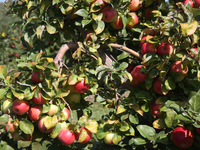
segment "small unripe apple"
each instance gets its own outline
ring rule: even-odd
[[[23,115],[28,112],[30,106],[28,101],[26,100],[15,100],[12,105],[12,109],[15,114],[19,115]]]
[[[52,105],[51,103],[50,108],[47,114],[50,116],[51,116],[55,115],[58,111],[58,106],[57,106],[53,104]]]
[[[76,137],[74,132],[68,129],[63,129],[59,132],[58,137],[59,141],[64,145],[66,146],[69,145],[73,144],[75,140],[75,136]]]
[[[37,83],[42,83],[42,82],[44,79],[44,73],[41,71],[35,71],[37,72],[33,72],[31,78],[34,83],[39,84]]]
[[[46,100],[42,97],[41,90],[39,90],[38,97],[37,99],[35,96],[32,98],[32,101],[36,104],[40,104],[41,105],[46,103]]]
[[[85,84],[85,79],[81,80],[83,81],[78,81],[77,83],[73,85],[74,89],[74,91],[76,91],[78,93],[85,93],[89,88],[89,84]]]
[[[109,132],[109,134],[108,132],[104,138],[104,142],[107,144],[112,145],[115,143],[113,143],[113,139],[114,133],[113,132]]]
[[[80,143],[86,143],[90,141],[92,136],[92,134],[87,128],[83,127],[82,126],[80,132],[76,132],[76,140]],[[85,131],[83,134],[83,129]]]
[[[65,98],[67,98],[67,102],[70,104],[73,104],[80,103],[81,98],[81,94],[76,92],[71,94],[70,94]]]
[[[39,120],[42,110],[42,106],[40,105],[37,105],[33,106],[29,109],[28,114],[28,115],[30,119],[30,120],[35,121]]]
[[[8,99],[6,99],[3,103],[2,107],[2,111],[6,114],[10,114],[12,110],[12,104],[13,104],[12,100]]]

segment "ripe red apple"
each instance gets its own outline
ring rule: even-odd
[[[200,128],[196,128],[196,130],[200,135]]]
[[[102,10],[103,16],[102,20],[105,22],[110,22],[114,21],[117,16],[117,12],[116,12],[115,8],[108,6],[107,6]]]
[[[54,128],[47,129],[44,122],[48,120],[50,116],[43,116],[43,117],[39,119],[38,123],[38,127],[41,132],[46,133],[50,133],[53,129]]]
[[[15,100],[12,105],[12,109],[15,114],[19,115],[23,115],[28,112],[30,106],[28,101],[26,100]]]
[[[143,56],[144,55],[147,53],[156,53],[157,52],[157,48],[151,43],[144,43],[141,48],[141,52]]]
[[[89,84],[85,84],[85,79],[81,80],[83,81],[78,81],[74,86],[74,88],[75,92],[80,93],[85,93],[89,88]]]
[[[132,85],[136,87],[139,86],[140,82],[136,80],[133,78],[131,82]]]
[[[172,54],[174,49],[174,45],[168,42],[165,41],[160,44],[159,45],[157,49],[157,53],[161,56],[163,56],[163,55],[168,53],[170,56]]]
[[[94,5],[95,2],[98,1],[99,4],[101,4],[100,8],[103,9],[105,7],[106,3],[106,2],[102,0],[95,0],[91,2],[91,5],[92,7],[95,7],[93,6],[92,5]]]
[[[152,9],[148,8],[145,8],[144,13],[144,17],[146,18],[150,18],[152,15]]]
[[[58,106],[57,106],[53,104],[52,105],[51,103],[50,108],[47,114],[50,116],[51,116],[55,115],[58,111]]]
[[[160,108],[164,105],[160,104],[156,104],[155,101],[154,101],[151,106],[151,110],[152,114],[159,117],[160,116],[164,113],[162,112],[160,112]]]
[[[200,6],[200,0],[194,0],[195,4],[194,2],[195,6],[195,7],[199,8]]]
[[[194,56],[198,55],[198,49],[196,48],[192,48],[189,53],[190,54],[191,53],[195,53],[190,55],[192,57],[196,57]]]
[[[190,130],[185,127],[177,127],[173,130],[172,135],[172,140],[176,146],[182,149],[186,149],[190,147],[193,143],[194,142],[194,138],[193,134]]]
[[[35,121],[39,120],[42,110],[42,106],[40,105],[35,105],[31,107],[28,112],[28,117],[29,115],[30,120]]]
[[[130,74],[134,68],[134,65],[132,64],[128,64],[128,67],[126,69]]]
[[[40,104],[41,105],[46,103],[46,100],[42,97],[41,90],[39,88],[38,98],[34,96],[32,99],[32,101],[36,104]]]
[[[67,98],[67,102],[70,104],[73,104],[80,103],[81,98],[81,94],[76,92],[71,94],[70,94],[65,98]]]
[[[113,139],[114,133],[113,132],[109,132],[109,134],[108,132],[104,138],[104,142],[107,144],[112,145],[115,143],[113,143]]]
[[[138,10],[141,6],[140,4],[140,0],[132,0],[131,4],[129,5],[129,9],[130,11],[134,11]]]
[[[186,5],[188,2],[190,4],[193,9],[194,2],[191,0],[185,0],[182,2]]]
[[[126,28],[130,29],[134,27],[135,25],[139,23],[139,20],[137,15],[135,14],[137,13],[131,12],[129,13],[128,14],[128,18],[126,19],[128,19],[127,23]]]
[[[140,42],[140,46],[141,46],[145,43],[147,43],[149,39],[153,38],[153,36],[149,35],[142,37],[141,41]]]
[[[68,119],[70,115],[70,112],[69,111],[65,106],[61,112],[61,115],[59,116],[59,120],[65,121],[68,120]]]
[[[131,73],[132,76],[134,80],[138,81],[139,83],[144,82],[146,78],[148,75],[148,74],[141,72],[141,68],[145,66],[142,65],[137,65],[133,70]]]
[[[86,143],[90,141],[92,136],[92,134],[87,128],[83,127],[82,126],[80,132],[76,132],[76,140],[80,143]],[[85,131],[85,132],[82,131],[86,130]]]
[[[12,110],[12,104],[13,104],[12,100],[8,99],[6,99],[3,103],[2,108],[2,112],[3,110],[4,114],[10,114]]]
[[[66,145],[64,146],[70,145],[74,143],[76,135],[75,137],[75,133],[68,129],[63,129],[59,132],[58,137],[59,141],[64,145]]]
[[[33,72],[31,78],[34,83],[39,84],[37,83],[42,83],[42,82],[44,79],[44,73],[41,71],[35,71],[37,72]]]
[[[122,29],[124,25],[123,26],[123,22],[121,16],[118,16],[112,23],[111,21],[111,26],[115,29]]]
[[[164,94],[162,90],[162,82],[160,78],[158,77],[154,80],[153,87],[154,91],[159,94],[161,95],[165,95]]]
[[[14,123],[13,122],[12,118],[9,118],[9,120],[6,125],[5,128],[5,129],[7,132],[12,133],[16,132],[18,128],[18,125]]]
[[[12,139],[15,139],[13,140],[17,141],[21,140],[21,138],[19,134],[19,131],[18,131],[11,133]]]
[[[186,66],[185,65],[183,69],[182,66],[182,61],[178,61],[174,62],[171,66],[171,70],[170,68],[171,73],[173,73],[175,78],[175,82],[176,81],[178,82],[184,79],[188,71],[188,67]]]

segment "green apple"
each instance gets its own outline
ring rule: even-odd
[[[111,132],[109,132],[109,134],[108,132],[104,138],[104,142],[107,144],[112,145],[114,144],[113,141],[113,137],[115,133]]]
[[[58,106],[57,106],[53,104],[52,105],[51,103],[50,108],[47,114],[50,116],[51,116],[55,115],[58,111]]]
[[[67,98],[67,102],[70,104],[73,104],[80,103],[81,98],[81,94],[76,92],[71,94],[70,94],[65,98]]]
[[[12,103],[13,103],[10,99],[6,99],[3,103],[2,107],[2,111],[6,114],[10,114],[12,110]]]

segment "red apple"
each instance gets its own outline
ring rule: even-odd
[[[113,8],[109,6],[106,7],[102,10],[103,16],[102,20],[105,22],[110,22],[114,21],[117,16],[117,12],[116,12],[115,8]]]
[[[185,65],[183,69],[182,66],[182,61],[178,61],[174,62],[171,66],[170,72],[171,70],[171,72],[174,76],[175,81],[178,82],[184,79],[187,74],[188,70],[188,67],[186,66]]]
[[[80,93],[85,93],[89,88],[89,84],[85,84],[85,79],[81,80],[83,81],[78,81],[74,86],[74,88],[75,92]]]
[[[9,120],[6,125],[5,128],[6,131],[10,133],[13,133],[17,131],[18,127],[18,126],[15,122],[14,124],[12,118],[9,118]]]
[[[94,3],[98,1],[99,4],[101,4],[100,8],[104,8],[106,4],[106,2],[102,0],[95,0],[91,2],[91,5],[94,5]],[[93,7],[94,7],[95,6],[93,6]]]
[[[168,42],[165,41],[160,44],[159,45],[157,49],[157,53],[161,56],[163,56],[163,55],[168,53],[170,56],[172,54],[174,49],[174,45]]]
[[[134,11],[138,10],[141,6],[140,4],[140,0],[132,0],[131,4],[129,5],[129,9],[130,11]]]
[[[44,73],[41,71],[35,71],[37,72],[33,72],[31,78],[34,83],[39,84],[37,83],[42,83],[42,82],[44,79]]]
[[[195,4],[194,2],[195,6],[195,7],[199,8],[200,6],[200,0],[194,0]]]
[[[76,140],[80,143],[86,143],[90,141],[92,136],[92,134],[87,128],[83,127],[82,126],[80,132],[76,132]]]
[[[185,0],[182,2],[186,5],[188,2],[193,9],[194,2],[191,0]]]
[[[190,147],[193,143],[194,142],[194,138],[193,134],[190,130],[185,127],[177,127],[173,130],[172,135],[172,140],[176,146],[182,149],[186,149]]]
[[[137,65],[133,70],[131,73],[132,76],[134,80],[138,81],[139,83],[144,82],[148,75],[148,74],[141,72],[141,68],[145,66],[141,65]]]
[[[111,26],[115,29],[122,29],[124,25],[123,26],[123,22],[121,16],[118,16],[112,23],[111,21]]]
[[[68,119],[70,115],[70,112],[69,111],[65,106],[61,112],[61,115],[59,116],[59,120],[65,121],[68,120]]]
[[[13,104],[12,100],[8,99],[6,99],[3,103],[2,107],[2,111],[6,114],[10,114],[12,110],[12,104]]]
[[[141,52],[143,56],[144,55],[148,53],[156,53],[157,52],[157,48],[151,43],[144,43],[141,48]]]
[[[154,91],[159,94],[161,95],[165,95],[164,94],[162,90],[162,82],[160,78],[158,77],[154,80],[153,87]]]
[[[46,133],[50,133],[53,129],[54,128],[47,129],[45,125],[45,121],[49,121],[48,120],[50,116],[43,116],[43,117],[39,119],[38,123],[38,127],[41,132]]]
[[[39,120],[42,110],[42,106],[40,105],[35,105],[31,107],[28,112],[28,117],[29,115],[30,120],[35,121]]]
[[[41,90],[39,88],[38,98],[34,96],[32,99],[32,101],[36,104],[40,104],[41,105],[46,103],[46,100],[42,97]]]
[[[73,104],[80,103],[81,98],[81,94],[76,92],[71,94],[70,94],[65,98],[67,98],[67,102],[70,104]]]
[[[200,135],[200,128],[196,128],[196,130]]]
[[[148,8],[145,8],[144,11],[144,17],[146,18],[150,18],[152,15],[152,9]]]
[[[12,105],[13,112],[18,115],[23,115],[28,112],[30,105],[29,107],[29,102],[26,100],[15,100]]]
[[[153,38],[153,36],[149,35],[142,37],[141,41],[140,42],[140,46],[141,46],[145,43],[147,43],[149,39]]]
[[[134,68],[134,65],[132,64],[128,64],[128,67],[126,69],[130,74]]]
[[[52,105],[51,103],[50,108],[47,114],[50,116],[51,116],[55,115],[58,111],[58,106],[57,106],[53,104]]]
[[[155,101],[154,101],[151,106],[151,110],[152,114],[159,117],[160,116],[164,113],[162,112],[160,112],[160,108],[164,105],[160,104],[156,104]]]
[[[196,48],[192,48],[189,53],[190,54],[191,53],[195,53],[190,55],[192,57],[196,57],[194,56],[198,55],[198,49]]]
[[[21,135],[20,138],[22,141],[31,141],[33,138],[34,137],[28,134],[24,134],[26,135],[22,137]]]
[[[139,23],[139,20],[137,15],[135,14],[137,13],[131,12],[129,13],[128,14],[128,18],[126,19],[128,19],[127,23],[126,28],[130,29],[134,27],[135,25]]]
[[[86,31],[85,34],[85,39],[88,35],[89,36],[87,40],[88,41],[92,41],[92,37],[87,34],[93,33],[93,31]]]
[[[113,139],[114,133],[113,132],[109,132],[109,134],[108,132],[104,138],[104,142],[107,144],[112,145],[115,143],[113,143]]]
[[[59,141],[64,145],[66,146],[69,145],[73,144],[75,140],[75,133],[68,129],[63,129],[59,132],[58,137]]]
[[[139,86],[140,82],[136,80],[133,78],[131,82],[132,85],[136,87]]]

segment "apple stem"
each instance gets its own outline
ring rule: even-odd
[[[67,106],[68,106],[70,113],[70,115],[72,123],[73,125],[73,116],[71,108],[68,103],[67,103],[63,97],[62,98],[62,99]]]

